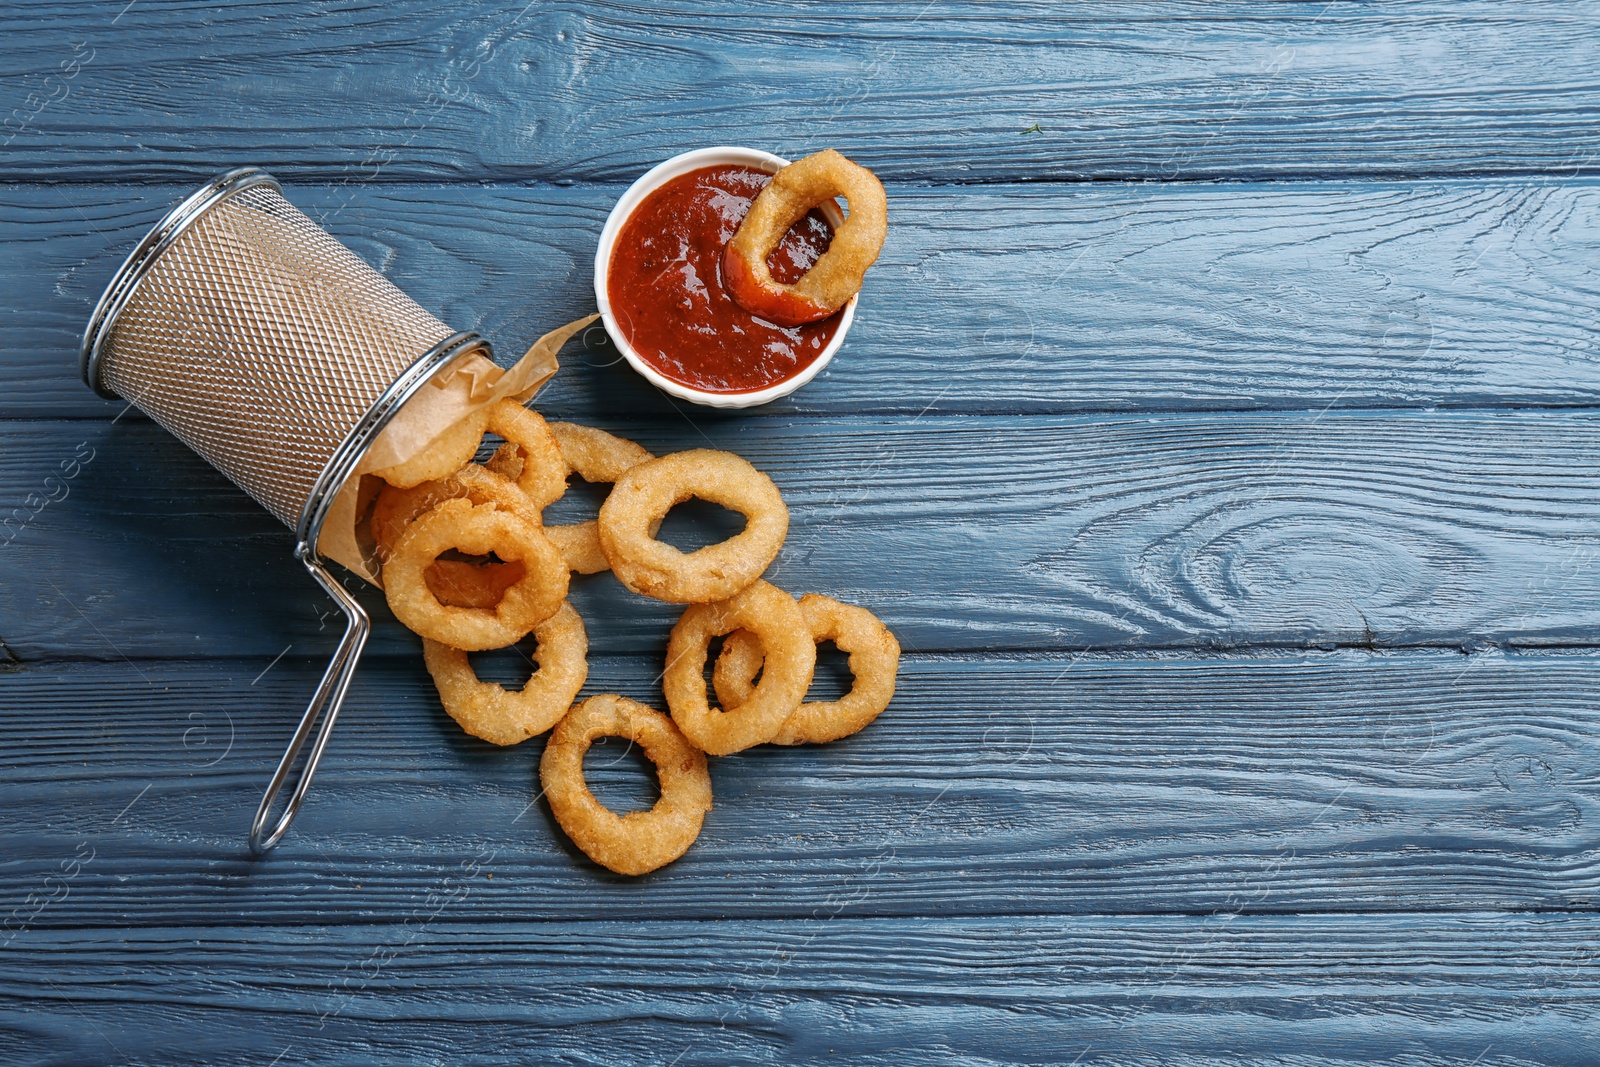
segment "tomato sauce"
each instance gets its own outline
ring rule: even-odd
[[[705,392],[746,393],[776,385],[799,374],[819,357],[838,329],[842,313],[796,327],[782,327],[750,314],[734,301],[722,284],[722,250],[771,176],[743,165],[706,167],[678,177],[653,190],[629,216],[616,237],[608,269],[607,290],[613,316],[638,355],[667,378]],[[792,228],[769,258],[769,268],[776,281],[793,285],[820,257],[832,239],[832,228],[819,210],[813,210]]]

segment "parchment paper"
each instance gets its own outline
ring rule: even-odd
[[[373,584],[382,586],[368,540],[357,528],[372,503],[372,477],[364,478],[370,488],[363,494],[363,478],[372,471],[406,461],[426,449],[444,430],[463,418],[506,397],[525,404],[558,369],[557,352],[569,339],[600,316],[594,314],[567,324],[539,338],[513,366],[503,369],[479,353],[459,358],[420,389],[391,420],[359,462],[356,469],[336,496],[318,539],[318,552],[324,559],[332,559]]]

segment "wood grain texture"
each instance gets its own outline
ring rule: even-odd
[[[8,740],[0,782],[7,837],[0,898],[17,904],[45,891],[80,849],[95,855],[27,927],[394,922],[468,857],[493,853],[483,884],[444,921],[703,919],[765,917],[1313,912],[1502,909],[1592,909],[1600,895],[1600,744],[1593,726],[1600,658],[1345,652],[1251,659],[908,657],[890,710],[860,735],[825,747],[763,748],[712,762],[716,806],[688,856],[645,879],[613,877],[578,854],[556,830],[534,784],[541,740],[502,750],[468,738],[445,716],[417,659],[365,663],[294,837],[262,861],[248,858],[243,832],[322,663],[307,659],[31,666],[0,675],[0,726]],[[661,707],[656,659],[594,657],[587,692],[620,692]],[[619,805],[644,799],[633,762],[609,747],[588,760],[593,787]]]
[[[1600,1011],[1599,483],[1594,300],[1600,232],[1600,3],[971,3],[467,0],[459,4],[46,0],[0,13],[0,798],[0,1062],[9,1064],[810,1063],[1592,1064]],[[307,808],[278,852],[251,860],[243,843],[250,814],[333,644],[338,617],[289,556],[289,533],[161,430],[92,397],[76,379],[77,333],[112,269],[156,217],[202,178],[241,162],[269,166],[311,214],[453,326],[484,330],[506,355],[592,305],[590,258],[604,215],[629,180],[669,154],[715,142],[845,150],[888,178],[895,222],[848,348],[827,375],[787,402],[737,418],[674,408],[591,342],[540,399],[548,414],[600,423],[662,451],[712,443],[769,468],[791,502],[795,525],[773,579],[871,605],[908,647],[895,704],[862,735],[823,748],[759,750],[714,762],[716,807],[687,858],[641,881],[608,876],[565,842],[535,790],[539,741],[502,751],[464,737],[438,706],[415,643],[369,590],[378,632]],[[659,703],[659,659],[675,609],[639,601],[601,577],[574,592],[594,640],[589,687]],[[594,788],[617,806],[649,802],[648,777],[630,754],[606,745],[588,761]]]
[[[1443,413],[974,419],[943,417],[604,422],[659,453],[704,445],[733,449],[773,476],[792,510],[788,542],[768,577],[793,592],[821,591],[872,607],[913,651],[1370,645],[1592,644],[1600,621],[1600,474],[1593,461],[1600,420],[1588,413],[1447,414]],[[23,509],[0,569],[0,636],[18,660],[276,654],[289,645],[308,656],[331,647],[339,617],[293,559],[288,531],[156,425],[130,416],[120,421],[0,423],[0,502]],[[574,582],[574,601],[589,620],[595,651],[659,653],[681,609],[630,595],[606,574]],[[416,639],[393,623],[375,589],[366,599],[379,619],[374,651],[415,653]],[[51,480],[61,462],[93,452],[76,480]],[[54,493],[66,498],[29,513],[25,505]]]
[[[690,948],[682,925],[657,922],[448,925],[310,927],[277,931],[160,929],[125,936],[91,932],[40,934],[16,950],[23,969],[0,977],[0,1049],[9,1061],[192,1064],[435,1064],[439,1062],[690,1065],[833,1063],[970,1065],[1057,1063],[1342,1064],[1354,1063],[1564,1065],[1589,1062],[1600,997],[1593,970],[1597,922],[1592,916],[1532,917],[1485,912],[1459,916],[1414,916],[1381,925],[1361,916],[1218,919],[1167,918],[1039,920],[1000,923],[956,920],[699,923]],[[459,885],[469,901],[487,882]]]
[[[1432,2],[1406,5],[1210,3],[824,3],[473,3],[302,4],[287,18],[278,3],[140,4],[123,14],[84,0],[7,7],[0,24],[9,53],[0,88],[22,126],[7,148],[6,173],[19,180],[196,181],[231,160],[264,164],[298,180],[629,180],[668,155],[712,143],[751,143],[793,155],[833,145],[893,179],[945,182],[1591,171],[1600,146],[1592,116],[1600,103],[1600,62],[1587,40],[1599,10],[1591,3]],[[59,64],[88,55],[70,80]]]
[[[947,191],[892,186],[895,219],[883,257],[871,273],[848,345],[823,376],[789,399],[742,416],[944,412],[995,414],[1135,410],[1594,404],[1600,396],[1593,295],[1600,287],[1600,182],[1545,183],[1484,181],[1205,186],[1155,183],[1062,190],[1018,186]],[[482,331],[508,359],[552,326],[593,310],[593,244],[621,187],[289,187],[289,196],[427,307],[457,327]],[[118,263],[185,188],[11,187],[0,190],[13,240],[0,245],[0,287],[15,295],[0,346],[0,416],[77,417],[120,410],[88,393],[78,376],[77,347],[88,314]],[[540,400],[578,417],[673,417],[672,404],[632,373],[596,328]]]

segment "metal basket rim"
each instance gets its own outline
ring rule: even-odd
[[[169,211],[142,239],[112,277],[96,306],[85,329],[80,351],[80,372],[86,384],[104,399],[120,399],[115,393],[104,387],[100,379],[102,346],[120,314],[153,266],[184,232],[217,204],[246,189],[259,185],[268,185],[281,194],[281,185],[271,174],[260,168],[247,166],[231,169],[216,176]]]
[[[462,331],[445,338],[426,352],[396,378],[372,404],[335,450],[311,488],[296,528],[297,546],[296,555],[303,560],[320,560],[316,546],[321,530],[338,492],[349,478],[367,449],[410,398],[463,355],[476,351],[492,361],[492,345],[476,332]]]

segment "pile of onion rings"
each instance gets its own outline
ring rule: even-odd
[[[822,743],[856,733],[883,711],[894,691],[900,648],[892,634],[869,611],[812,593],[797,600],[761,577],[780,552],[788,530],[789,512],[772,479],[733,453],[699,449],[657,457],[634,443],[592,428],[546,420],[513,401],[502,401],[442,432],[422,454],[378,473],[384,483],[372,499],[368,524],[388,601],[397,618],[423,637],[424,659],[446,712],[469,734],[504,747],[553,730],[540,764],[541,781],[553,815],[568,837],[594,861],[622,875],[646,874],[682,856],[698,836],[713,800],[707,755],[724,756],[761,744]],[[670,635],[662,680],[668,715],[612,693],[575,702],[588,677],[585,622],[566,599],[572,575],[606,572],[637,594],[687,606]],[[648,811],[617,815],[597,800],[584,781],[583,756],[595,739],[616,735],[638,744],[656,767],[661,799]],[[726,540],[686,554],[655,537],[669,510],[692,497],[719,504],[746,516],[746,529]],[[479,679],[467,653],[513,646],[532,634],[532,672],[520,690]],[[613,485],[593,521],[547,526],[542,513],[563,495],[571,476]],[[852,692],[835,702],[807,702],[819,644],[830,640],[849,655]],[[712,671],[713,706],[704,675],[714,640],[725,639]],[[505,441],[482,465],[475,461],[487,433]]]

